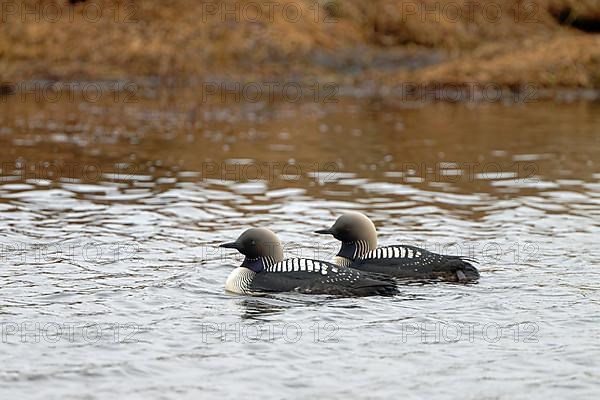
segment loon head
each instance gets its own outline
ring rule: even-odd
[[[255,272],[260,272],[267,267],[283,260],[283,251],[282,246],[277,236],[271,230],[264,228],[252,228],[245,231],[233,242],[220,245],[219,247],[236,249],[246,257],[241,266],[248,268]]]
[[[343,243],[337,257],[342,257],[353,260],[363,255],[377,247],[377,234],[374,223],[368,217],[361,213],[355,212],[347,212],[338,218],[331,228],[315,231],[315,233],[322,234],[329,234]]]

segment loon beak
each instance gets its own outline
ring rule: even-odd
[[[229,242],[231,243],[226,243],[219,245],[219,247],[224,248],[238,249],[238,246],[236,242]]]
[[[319,234],[333,234],[333,232],[331,228],[326,229],[318,230],[314,231],[314,233]]]

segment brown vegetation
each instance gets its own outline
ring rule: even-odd
[[[366,79],[399,82],[409,80],[426,84],[458,84],[472,82],[493,82],[509,86],[532,83],[548,87],[600,87],[600,34],[600,0],[372,0],[280,0],[271,5],[261,0],[165,0],[160,2],[115,0],[70,2],[64,1],[2,0],[0,27],[0,83],[39,78],[62,79],[132,79],[151,76],[217,76],[245,80],[288,77],[299,79],[314,76],[356,82]],[[442,56],[432,58],[424,56],[433,52]]]

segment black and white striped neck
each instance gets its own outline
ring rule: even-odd
[[[263,257],[252,258],[246,257],[243,262],[241,266],[249,269],[257,273],[261,272],[268,269],[273,265],[277,263],[277,261],[274,257],[267,256]]]
[[[353,260],[360,258],[371,250],[368,241],[358,240],[360,241],[348,242],[343,242],[339,252],[338,251],[337,257],[341,257],[346,259]]]

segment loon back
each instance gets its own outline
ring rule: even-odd
[[[456,282],[476,281],[479,277],[477,269],[464,259],[458,256],[440,255],[414,246],[404,245],[394,245],[390,246],[379,247],[350,262],[348,266],[353,269],[373,273],[383,274],[397,278],[440,279]]]
[[[396,284],[388,278],[376,276],[347,268],[341,268],[333,264],[317,260],[297,258],[284,260],[268,266],[262,272],[256,272],[244,267],[238,267],[230,275],[226,283],[226,289],[232,292],[244,294],[272,292],[287,292],[294,291],[309,294],[323,294],[349,296],[392,295],[397,293]]]

